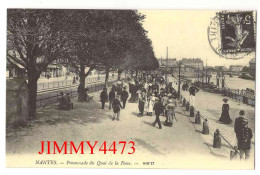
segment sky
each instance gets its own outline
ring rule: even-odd
[[[219,65],[228,67],[231,65],[238,65],[249,66],[249,61],[256,56],[254,53],[238,60],[226,59],[219,56],[214,52],[210,46],[208,39],[207,30],[211,20],[216,15],[216,11],[202,10],[140,10],[138,11],[147,16],[143,23],[143,27],[148,31],[148,36],[152,41],[153,46],[156,58],[166,57],[167,47],[168,45],[168,58],[177,58],[177,60],[184,58],[201,58],[206,65],[206,60],[209,67]]]

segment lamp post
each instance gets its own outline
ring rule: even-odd
[[[208,84],[208,80],[207,71],[207,58],[206,61],[206,68],[205,72],[206,76],[206,84]]]
[[[166,83],[168,83],[167,76],[167,72],[168,58],[168,46],[167,48],[167,54],[165,68],[165,79]]]
[[[199,68],[200,69],[199,67],[199,62],[198,65],[198,73],[197,71],[198,75],[198,84],[199,82],[199,78],[200,76],[199,77],[200,72]]]
[[[180,91],[181,77],[181,61],[180,61],[178,66],[179,68],[179,77],[178,90],[178,99],[180,96]]]

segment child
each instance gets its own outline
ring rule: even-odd
[[[117,116],[116,120],[119,120],[120,116],[120,110],[122,107],[122,106],[119,100],[119,95],[117,95],[115,99],[113,101],[112,106],[114,114],[113,119],[114,120],[115,120],[115,116]]]

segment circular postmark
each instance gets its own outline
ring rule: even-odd
[[[208,27],[208,32],[207,30],[209,44],[215,53],[224,58],[229,59],[233,59],[235,60],[243,58],[248,55],[255,51],[255,39],[256,41],[255,32],[256,32],[255,27],[254,12],[250,11],[238,11],[236,12],[224,11],[222,12],[218,12],[214,18],[212,18]]]

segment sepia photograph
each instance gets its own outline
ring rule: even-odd
[[[180,169],[251,170],[255,169],[255,131],[256,68],[256,10],[250,9],[217,10],[181,9],[91,9],[80,7],[76,9],[62,8],[26,8],[6,8],[6,78],[5,151],[6,167],[47,168],[79,168]]]

